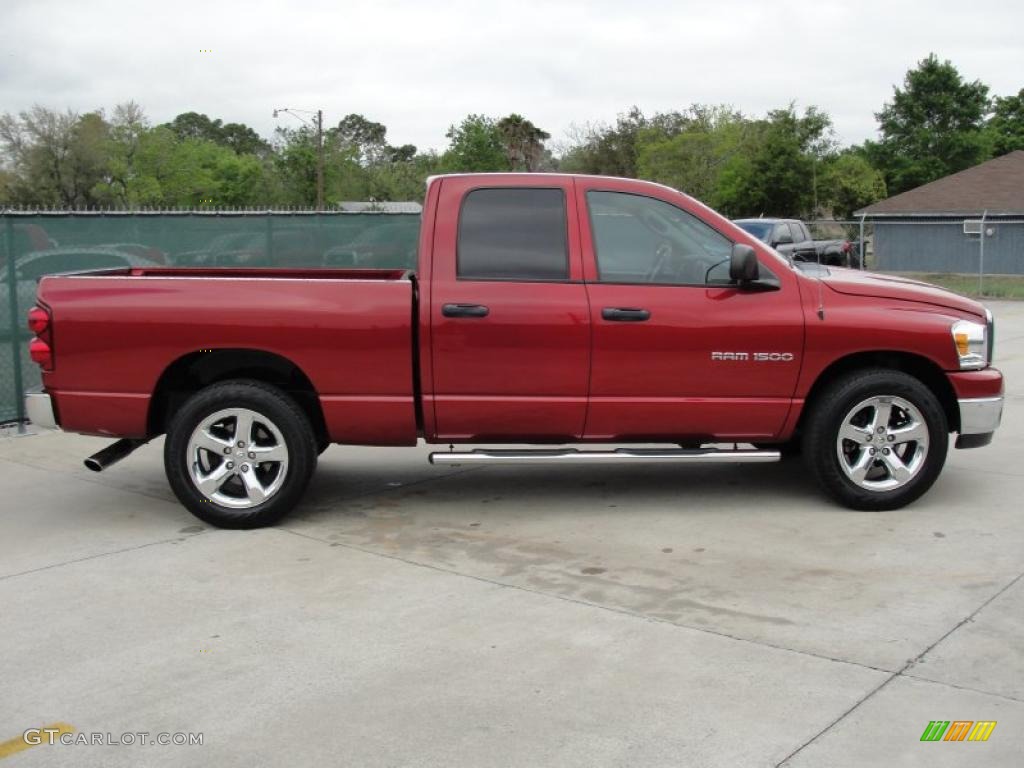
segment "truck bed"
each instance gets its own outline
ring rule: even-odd
[[[202,357],[237,355],[251,349],[293,365],[318,394],[329,439],[336,442],[372,444],[415,444],[416,428],[413,377],[413,281],[406,270],[195,269],[191,268],[135,268],[43,277],[39,287],[39,300],[52,308],[59,331],[54,341],[55,370],[43,374],[44,383],[54,397],[62,426],[69,431],[137,437],[147,436],[151,404],[171,377]]]

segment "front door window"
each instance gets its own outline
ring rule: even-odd
[[[618,192],[590,191],[587,196],[595,247],[599,281],[607,283],[697,285],[720,283],[728,278],[728,264],[732,245],[731,241],[692,215],[666,202],[645,196]]]

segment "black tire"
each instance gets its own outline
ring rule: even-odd
[[[197,392],[174,414],[167,431],[164,449],[165,471],[172,490],[185,507],[203,521],[221,528],[255,528],[270,525],[278,521],[299,502],[316,466],[317,446],[314,432],[305,414],[290,397],[275,387],[253,380],[232,380],[211,385]],[[190,475],[189,444],[194,431],[203,421],[219,411],[232,408],[250,410],[270,421],[277,428],[287,450],[287,464],[281,480],[274,493],[264,501],[243,509],[223,505],[203,495]],[[251,472],[268,465],[253,463]]]
[[[919,380],[901,371],[883,369],[868,369],[848,374],[834,382],[813,401],[803,429],[803,452],[806,465],[821,487],[838,502],[854,510],[878,511],[898,509],[914,501],[926,492],[936,480],[944,464],[948,450],[949,430],[945,413],[935,394]],[[862,487],[847,476],[840,463],[837,446],[840,430],[848,413],[859,404],[872,397],[900,397],[918,410],[928,430],[928,446],[919,469],[904,485],[890,490],[872,490]]]

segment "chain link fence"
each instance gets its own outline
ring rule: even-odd
[[[409,268],[415,266],[420,217],[419,213],[349,212],[95,212],[20,211],[0,209],[0,422],[24,420],[22,391],[40,384],[38,367],[27,357],[30,334],[25,325],[26,312],[34,303],[38,279],[46,274],[117,267],[170,265],[199,267],[220,266],[322,268],[358,267]]]

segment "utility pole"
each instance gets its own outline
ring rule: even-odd
[[[315,122],[314,128],[316,132],[317,152],[316,170],[317,180],[317,211],[321,213],[324,209],[324,152],[323,129],[323,109],[315,111],[290,108],[278,108],[273,110],[273,115],[276,119],[281,112],[287,113],[309,126],[310,121],[300,116],[300,112],[314,116]]]
[[[324,157],[323,134],[323,111],[318,109],[317,117],[317,211],[322,213],[324,198]]]

